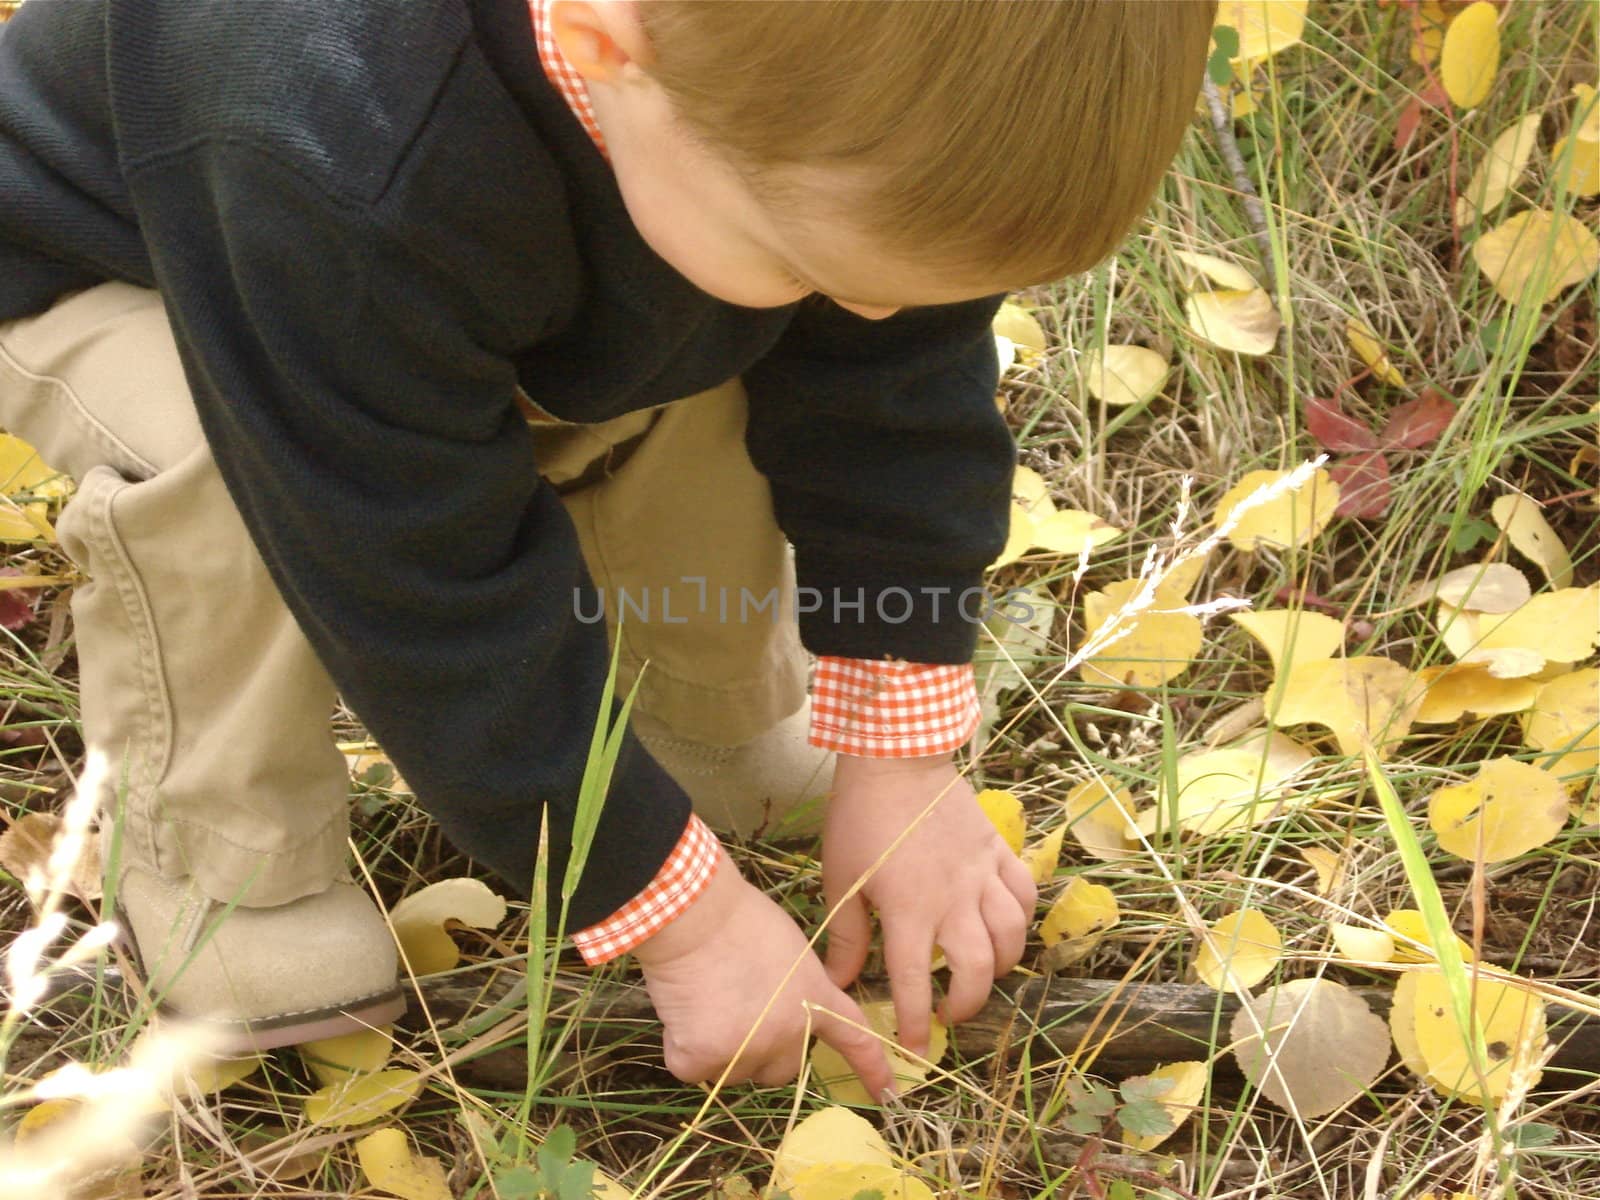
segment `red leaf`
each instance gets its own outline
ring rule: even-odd
[[[31,623],[35,616],[34,605],[39,594],[39,589],[0,589],[0,627],[13,631],[19,630]],[[23,575],[23,571],[10,567],[0,567],[0,576],[18,577]]]
[[[1349,456],[1329,466],[1329,473],[1340,488],[1340,499],[1335,511],[1337,516],[1373,518],[1384,516],[1391,499],[1390,474],[1387,460],[1382,451],[1363,451]]]
[[[1393,144],[1395,151],[1404,151],[1416,135],[1426,108],[1442,108],[1449,100],[1440,83],[1429,84],[1422,92],[1413,95],[1403,107],[1397,121]]]
[[[1304,402],[1306,425],[1313,438],[1325,449],[1332,451],[1363,451],[1377,449],[1379,443],[1369,428],[1344,413],[1337,400],[1307,397]]]
[[[1381,435],[1383,445],[1396,448],[1417,449],[1430,445],[1443,433],[1455,416],[1457,408],[1451,399],[1432,387],[1424,387],[1417,398],[1393,407]]]

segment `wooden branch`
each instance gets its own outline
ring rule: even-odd
[[[955,1030],[954,1044],[967,1059],[1003,1050],[1014,1057],[1028,1044],[1035,1066],[1047,1052],[1074,1059],[1092,1073],[1119,1079],[1176,1060],[1211,1058],[1215,1045],[1223,1043],[1238,1001],[1199,984],[1125,984],[1111,981],[1041,977],[1002,979],[981,1013]],[[551,1006],[551,1021],[575,1021],[574,1051],[580,1056],[615,1052],[633,1043],[640,1057],[659,1064],[659,1030],[643,985],[616,984],[563,976]],[[462,976],[422,980],[422,1004],[414,1003],[406,1024],[425,1029],[424,1005],[441,1031],[467,1020],[472,1033],[521,1008],[512,1004],[484,1021],[473,1016],[491,1010],[521,984],[519,978],[503,974],[485,980]],[[1543,1079],[1545,1089],[1566,1090],[1580,1082],[1573,1074],[1600,1075],[1600,1021],[1552,1005],[1550,1035],[1557,1049]],[[457,1078],[476,1085],[519,1092],[525,1084],[526,1052],[520,1044],[493,1049],[455,1067]],[[1387,1019],[1392,988],[1355,988],[1377,1014]],[[864,988],[868,999],[887,999],[881,979]],[[1230,1054],[1217,1061],[1223,1077],[1238,1077]]]

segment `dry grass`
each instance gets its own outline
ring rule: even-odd
[[[1131,532],[1096,555],[1083,587],[1134,574],[1149,546],[1164,547],[1187,478],[1200,515],[1245,469],[1293,465],[1314,452],[1302,426],[1301,398],[1339,393],[1351,413],[1376,416],[1400,396],[1365,379],[1343,336],[1345,317],[1358,313],[1388,341],[1412,388],[1430,383],[1461,403],[1461,418],[1439,446],[1396,456],[1396,501],[1383,521],[1342,521],[1300,554],[1215,555],[1195,593],[1271,604],[1282,588],[1324,597],[1357,632],[1350,647],[1422,666],[1440,653],[1424,615],[1398,605],[1407,586],[1490,550],[1452,551],[1448,537],[1507,484],[1559,501],[1547,513],[1571,548],[1580,585],[1600,579],[1600,533],[1593,510],[1574,502],[1596,487],[1568,466],[1596,434],[1590,407],[1600,391],[1593,279],[1535,315],[1510,313],[1471,266],[1450,220],[1450,202],[1494,134],[1526,111],[1544,114],[1541,147],[1565,127],[1570,84],[1595,78],[1593,7],[1553,0],[1507,10],[1503,75],[1489,103],[1451,125],[1436,116],[1404,151],[1390,145],[1396,118],[1420,78],[1406,57],[1405,12],[1368,3],[1316,4],[1306,44],[1278,57],[1262,112],[1238,125],[1240,146],[1267,205],[1270,242],[1290,324],[1273,355],[1251,360],[1205,348],[1185,332],[1173,250],[1219,252],[1265,275],[1244,210],[1204,122],[1198,122],[1145,230],[1107,267],[1034,297],[1053,348],[1005,388],[1026,463],[1044,474],[1059,505],[1091,509]],[[1302,1200],[1451,1193],[1584,1200],[1600,1191],[1600,1078],[1553,1077],[1519,1108],[1495,1115],[1440,1098],[1395,1064],[1369,1094],[1325,1119],[1296,1120],[1220,1070],[1199,1114],[1156,1157],[1118,1157],[1072,1135],[1060,1127],[1062,1092],[1086,1067],[1021,1040],[1006,1058],[960,1058],[881,1123],[890,1144],[957,1195],[1068,1200],[1126,1180],[1133,1195]],[[403,1034],[400,1061],[437,1072],[403,1122],[418,1145],[450,1162],[458,1195],[481,1195],[521,1108],[533,1140],[558,1123],[576,1128],[584,1154],[659,1197],[738,1195],[739,1179],[761,1186],[785,1124],[816,1102],[789,1089],[705,1094],[669,1079],[648,1028],[581,1056],[555,1036],[539,1049],[543,1077],[531,1095],[465,1088],[437,1067],[457,1044],[429,1033]],[[1366,919],[1412,904],[1410,883],[1356,764],[1329,753],[1314,780],[1326,801],[1244,835],[1167,842],[1122,863],[1100,863],[1068,847],[1058,881],[1083,872],[1115,891],[1124,923],[1072,973],[1136,983],[1185,980],[1196,947],[1191,924],[1248,902],[1271,914],[1290,946],[1278,975],[1380,983],[1391,977],[1328,962],[1324,932],[1332,904]],[[1213,618],[1200,661],[1162,691],[1110,695],[1058,670],[1081,636],[1072,563],[1024,560],[996,582],[1047,586],[1064,606],[1049,652],[1030,665],[1031,686],[1010,693],[973,773],[1026,799],[1035,831],[1056,828],[1068,784],[1104,772],[1148,796],[1181,751],[1263,690],[1268,669],[1244,632]],[[280,1055],[256,1079],[163,1118],[143,1156],[142,1194],[154,1197],[340,1197],[361,1189],[347,1134],[307,1128],[298,1106],[311,1085],[294,1055]],[[1481,875],[1430,850],[1436,881],[1456,928],[1493,963],[1592,1001],[1600,997],[1600,871],[1594,834],[1571,827],[1552,845]],[[79,751],[72,671],[54,601],[9,650],[1,687],[8,704],[1,781],[8,813],[47,809]],[[364,786],[357,799],[360,853],[387,900],[463,866],[406,797]],[[130,1032],[127,990],[110,980],[76,1016],[10,1044],[3,1093],[13,1096],[60,1062],[120,1063]],[[1417,829],[1427,792],[1490,757],[1521,750],[1514,717],[1421,730],[1389,768]],[[1166,352],[1175,364],[1165,394],[1139,410],[1104,410],[1088,397],[1079,370],[1084,353],[1104,342],[1138,341]],[[740,865],[814,925],[822,902],[812,846],[740,846]],[[1340,850],[1349,871],[1342,891],[1318,898],[1300,848]],[[478,962],[518,969],[521,940],[516,927],[468,944]],[[0,926],[15,934],[31,919],[21,891],[0,888]],[[1536,165],[1510,206],[1551,203],[1548,180]],[[292,1151],[296,1170],[273,1181],[263,1164]]]

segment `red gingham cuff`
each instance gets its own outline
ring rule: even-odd
[[[861,757],[888,758],[931,756],[952,752],[970,739],[980,720],[980,707],[972,664],[935,665],[822,656],[818,660],[812,691],[812,718],[808,741],[814,746]]]
[[[682,914],[710,883],[719,859],[720,842],[699,817],[691,814],[685,830],[664,864],[646,888],[609,917],[572,935],[573,941],[587,965],[599,965],[630,951]]]

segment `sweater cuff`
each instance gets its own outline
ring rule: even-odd
[[[809,741],[813,746],[861,757],[882,758],[922,757],[951,753],[970,739],[980,720],[980,707],[972,664],[929,664],[823,656],[818,660],[812,693],[812,715]]]
[[[595,966],[622,955],[654,935],[686,910],[704,891],[714,874],[720,851],[720,842],[699,817],[691,814],[681,836],[651,883],[609,917],[572,935],[573,942],[587,964]]]

